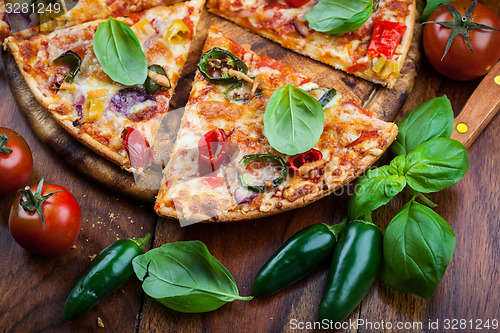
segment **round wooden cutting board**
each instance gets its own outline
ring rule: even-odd
[[[168,124],[159,128],[170,133],[159,133],[175,138],[182,110],[188,99],[192,82],[205,40],[206,32],[211,25],[216,25],[225,35],[241,44],[249,44],[254,52],[260,55],[266,55],[300,71],[309,76],[320,86],[333,87],[344,95],[355,99],[365,107],[375,112],[384,120],[392,120],[405,102],[413,87],[420,58],[419,42],[421,35],[420,25],[415,26],[413,41],[402,71],[404,77],[397,82],[394,88],[390,90],[350,75],[281,47],[277,44],[241,28],[223,19],[209,13],[205,9],[198,27],[196,36],[192,43],[191,50],[172,100],[169,112],[165,118]],[[161,168],[157,168],[145,181],[136,177],[98,155],[80,143],[59,126],[36,100],[24,80],[12,56],[6,52],[2,52],[7,76],[12,91],[20,108],[25,114],[32,128],[39,138],[55,151],[59,156],[77,170],[94,180],[128,196],[148,202],[154,202],[161,177]],[[169,156],[168,147],[162,147],[162,156]]]

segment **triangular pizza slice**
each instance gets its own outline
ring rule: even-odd
[[[0,42],[10,34],[17,38],[26,38],[41,33],[47,33],[57,29],[64,28],[99,19],[105,19],[110,16],[115,17],[121,17],[141,12],[154,7],[170,5],[181,0],[64,0],[52,1],[34,0],[30,1],[20,0],[0,0]]]
[[[137,40],[134,45],[139,45],[145,57],[147,77],[144,83],[129,85],[119,83],[106,74],[94,51],[94,36],[98,27],[105,20],[98,20],[68,28],[57,30],[47,35],[36,36],[26,40],[17,40],[12,37],[6,38],[6,43],[27,83],[37,100],[45,107],[55,120],[77,139],[106,158],[131,172],[149,165],[152,157],[151,147],[162,119],[167,112],[170,101],[189,51],[192,39],[196,30],[204,0],[193,0],[188,2],[179,3],[166,7],[158,7],[114,21],[115,27],[121,25],[118,20],[130,27],[128,34],[133,41],[132,32]],[[107,51],[112,51],[121,56],[124,46],[117,43]],[[134,57],[126,61],[136,61]],[[104,57],[111,56],[105,52]]]
[[[188,223],[207,220],[212,221],[230,221],[256,218],[298,208],[324,197],[360,175],[381,156],[397,136],[397,125],[380,120],[374,113],[359,106],[356,102],[344,98],[333,89],[320,87],[298,71],[266,56],[260,56],[226,37],[215,27],[211,26],[189,99],[169,162],[164,170],[164,176],[155,206],[156,212],[162,216],[176,218]],[[272,146],[264,122],[269,104],[276,103],[275,95],[281,87],[293,91],[285,98],[298,100],[315,98],[314,102],[324,116],[324,124],[319,130],[319,139],[311,149],[292,155],[281,153]],[[306,134],[300,134],[297,126],[297,141],[287,139],[290,135],[272,136],[273,146],[303,146],[303,141],[310,141]],[[306,115],[300,128],[305,129],[316,126],[315,119]],[[287,119],[276,119],[273,124],[279,127]],[[286,99],[278,103],[287,104]]]
[[[274,1],[260,0],[252,1],[208,0],[207,6],[212,13],[219,15],[255,33],[279,43],[284,47],[370,81],[392,88],[401,74],[402,67],[412,40],[416,9],[416,0],[337,1],[319,0],[282,0]],[[344,19],[356,13],[350,20]]]

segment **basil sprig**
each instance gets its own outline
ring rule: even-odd
[[[368,19],[371,16],[373,8],[373,0],[319,0],[304,17],[309,22],[309,27],[317,31],[332,34],[340,34],[350,32],[355,30],[362,26]]]
[[[356,198],[349,201],[348,206],[348,216],[363,216],[369,213],[383,205],[388,203],[394,196],[401,192],[406,185],[406,178],[402,175],[398,174],[394,169],[387,165],[375,169],[369,170],[364,177],[360,178],[355,187],[356,189]]]
[[[384,282],[396,291],[415,294],[424,298],[430,298],[439,283],[442,279],[446,269],[450,262],[455,248],[455,234],[446,221],[430,208],[419,203],[412,199],[393,218],[386,229],[383,241],[383,250],[384,262],[381,275]]]
[[[315,146],[319,139],[323,131],[325,118],[323,109],[319,102],[307,92],[290,84],[288,84],[277,89],[271,97],[265,111],[264,120],[264,134],[273,148],[282,153],[288,155],[294,155],[306,152]]]
[[[392,151],[400,154],[391,161],[390,165],[371,170],[356,181],[354,194],[350,199],[348,205],[348,214],[351,219],[369,215],[372,211],[387,203],[407,185],[413,190],[414,195],[410,202],[401,209],[392,220],[386,230],[383,243],[384,259],[382,278],[387,285],[400,292],[411,293],[427,298],[432,296],[450,261],[455,247],[455,236],[450,226],[433,210],[415,201],[418,198],[427,205],[435,207],[433,203],[422,194],[440,191],[458,182],[468,170],[470,162],[466,148],[459,142],[449,138],[453,127],[453,112],[449,101],[445,95],[428,101],[417,107],[400,123],[398,138],[391,147]]]
[[[97,29],[93,43],[94,52],[105,73],[113,80],[127,86],[135,85],[144,83],[148,74],[148,70],[146,58],[141,48],[139,41],[131,29],[123,22],[111,18],[100,24]]]
[[[444,189],[454,184],[462,178],[468,170],[470,162],[468,153],[465,147],[458,141],[446,138],[434,138],[420,145],[409,154],[405,160],[405,176],[410,187],[416,191],[424,193],[436,192]]]
[[[442,137],[449,138],[453,129],[453,122],[454,116],[451,104],[447,97],[443,96],[431,99],[418,106],[406,117],[398,124],[399,133],[396,139],[389,149],[396,155],[405,155],[421,144],[433,138]]]
[[[187,241],[183,242],[168,243],[135,258],[132,263],[135,272],[139,280],[143,281],[142,287],[145,293],[167,307],[180,312],[193,313],[208,312],[216,309],[229,302],[236,300],[249,300],[253,298],[240,296],[234,279],[227,269],[211,255],[206,246],[201,241]]]

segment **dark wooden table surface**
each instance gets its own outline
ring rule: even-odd
[[[269,332],[292,331],[296,322],[310,322],[315,319],[327,272],[326,265],[308,277],[273,296],[248,302],[232,302],[213,312],[204,314],[181,314],[168,309],[143,294],[139,281],[135,279],[79,319],[72,322],[63,322],[61,315],[65,300],[73,285],[90,261],[89,256],[96,254],[118,238],[141,237],[147,233],[154,234],[151,246],[157,247],[167,242],[183,240],[202,240],[215,257],[233,274],[242,295],[249,295],[254,276],[270,255],[292,234],[314,222],[338,223],[346,212],[347,194],[339,192],[302,209],[263,219],[239,223],[219,224],[198,224],[182,228],[176,222],[158,218],[149,204],[139,202],[117,194],[76,172],[35,136],[12,96],[2,67],[0,77],[0,126],[12,127],[25,138],[33,151],[34,169],[28,184],[36,184],[44,174],[46,182],[64,185],[78,198],[83,214],[82,229],[75,248],[58,257],[42,257],[28,253],[17,245],[8,229],[9,209],[17,194],[0,198],[0,332],[87,332],[91,331],[130,332]],[[413,329],[401,330],[407,332],[444,332],[445,320],[467,320],[467,328],[454,331],[473,331],[469,325],[500,318],[500,276],[499,271],[500,251],[499,237],[500,161],[500,117],[496,115],[469,150],[471,163],[469,171],[459,183],[430,197],[438,206],[435,210],[449,222],[456,234],[456,249],[443,280],[430,300],[394,292],[378,280],[365,299],[347,320],[363,319],[376,327],[384,323],[414,325]],[[416,84],[396,121],[417,105],[431,98],[445,94],[450,98],[456,116],[480,80],[465,82],[451,81],[437,74],[424,59],[419,69]],[[383,230],[400,206],[409,200],[410,194],[404,193],[373,214],[374,220]],[[367,324],[345,330],[349,332],[378,332]],[[500,14],[500,3],[496,0],[482,1]],[[428,322],[439,322],[439,330],[429,330]],[[104,329],[97,326],[97,317],[102,319]],[[391,156],[385,156],[380,163],[387,163]]]

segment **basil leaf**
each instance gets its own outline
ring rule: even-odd
[[[427,20],[434,10],[442,4],[445,3],[452,1],[453,0],[427,0],[425,7],[421,16],[419,20],[422,21],[423,21]]]
[[[406,180],[404,176],[392,172],[394,168],[386,165],[375,169],[368,170],[365,176],[362,177],[357,180],[354,186],[354,193],[350,198],[348,204],[348,215],[351,220],[354,220],[367,214],[387,203],[396,195],[403,190],[406,185]]]
[[[391,146],[391,151],[396,155],[406,155],[421,144],[433,138],[440,137],[449,138],[452,132],[454,124],[454,116],[451,104],[445,94],[443,96],[431,99],[418,106],[409,113],[398,125],[399,132],[397,138]]]
[[[390,174],[404,176],[405,174],[405,167],[406,163],[405,156],[401,155],[399,156],[398,156],[392,160],[389,166],[389,170]]]
[[[94,52],[105,73],[115,81],[128,86],[144,83],[147,77],[148,71],[146,58],[142,50],[139,42],[137,38],[130,28],[124,23],[111,18],[109,20],[101,23],[98,27],[95,35],[93,44]]]
[[[455,234],[447,222],[431,209],[412,200],[403,207],[390,222],[385,232],[383,240],[383,253],[384,259],[381,277],[388,286],[399,292],[415,294],[425,298],[430,298],[434,292],[437,286],[442,279],[446,269],[450,262],[455,248]]]
[[[253,298],[240,296],[234,279],[225,267],[211,255],[205,245],[199,241],[187,241],[166,244],[137,257],[132,262],[134,270],[139,280],[143,281],[143,289],[145,293],[167,307],[180,312],[195,313],[211,311],[216,309],[228,302],[236,300],[249,300]]]
[[[468,153],[465,147],[459,142],[455,140],[446,138],[434,138],[420,145],[407,156],[405,162],[405,174],[408,185],[417,192],[427,193],[436,192],[441,190],[454,184],[462,178],[468,170],[470,162]]]
[[[309,27],[317,31],[333,34],[345,33],[356,30],[358,28],[369,18],[372,12],[373,4],[373,0],[320,0],[317,4],[312,7],[310,11],[306,13],[304,17],[309,22]]]
[[[271,97],[265,111],[264,120],[264,134],[272,147],[283,154],[294,155],[306,152],[315,146],[319,139],[323,131],[325,118],[323,109],[317,100],[305,91],[290,84],[278,88]]]
[[[327,33],[332,34],[342,34],[354,31],[362,26],[368,19],[371,15],[373,10],[373,5],[371,2],[366,9],[359,13],[355,15]]]

